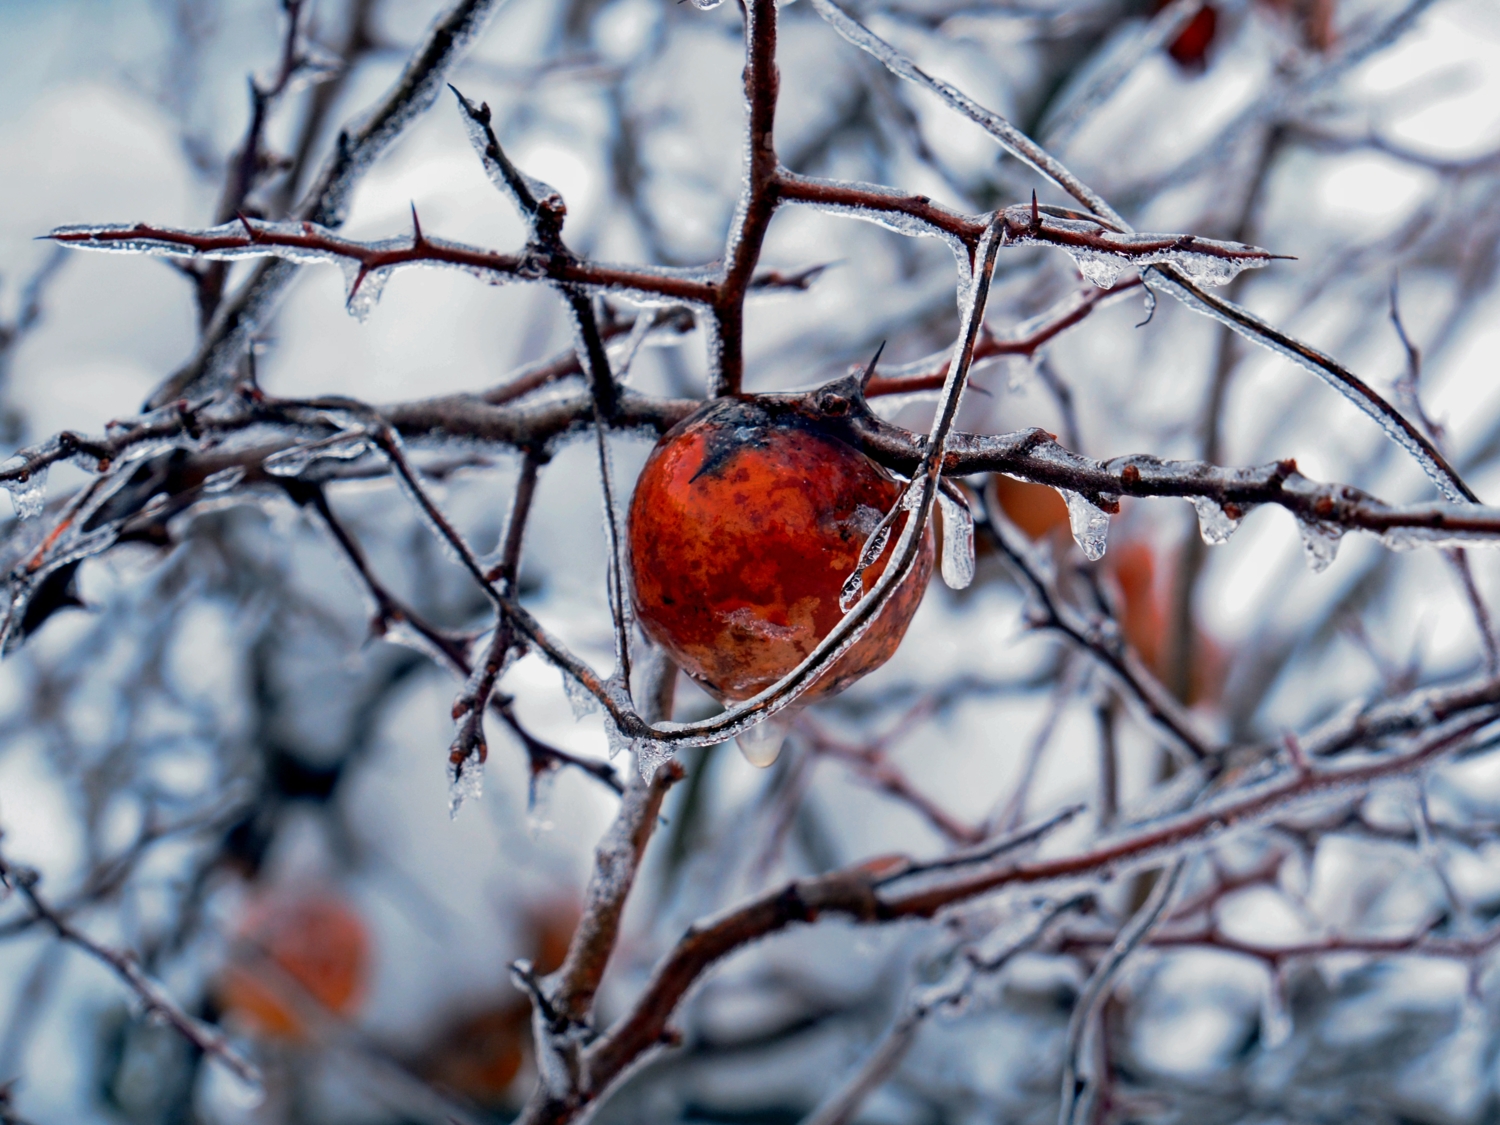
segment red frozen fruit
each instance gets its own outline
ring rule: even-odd
[[[897,500],[902,487],[883,468],[842,440],[793,400],[740,397],[715,400],[677,425],[660,440],[641,472],[631,504],[628,534],[635,610],[642,627],[688,675],[723,703],[754,696],[794,669],[841,620],[840,591],[856,566],[866,540]],[[803,699],[834,694],[885,662],[895,651],[921,599],[933,564],[933,537],[927,529],[918,562],[859,641],[829,668]],[[885,570],[901,528],[898,520],[885,551],[863,575],[867,591]]]

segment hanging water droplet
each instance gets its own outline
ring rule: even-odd
[[[746,761],[759,768],[768,768],[778,759],[787,737],[789,726],[787,721],[778,716],[773,716],[737,735],[735,741]]]
[[[1233,517],[1216,501],[1207,497],[1195,496],[1189,498],[1196,511],[1199,524],[1200,534],[1204,543],[1212,546],[1221,545],[1227,542],[1240,523],[1244,513]]]
[[[974,526],[972,515],[967,505],[955,499],[943,491],[939,491],[938,497],[942,526],[942,544],[941,574],[946,585],[955,590],[967,588],[973,580],[975,568]]]
[[[1059,489],[1067,505],[1072,535],[1087,559],[1094,562],[1103,557],[1106,551],[1109,522],[1109,515],[1079,494],[1070,490]]]
[[[23,521],[40,515],[45,507],[48,467],[44,466],[30,472],[25,478],[18,477],[0,481],[0,485],[10,494],[16,516]],[[25,464],[22,458],[14,458],[9,462],[0,466],[0,470],[12,468],[18,463]]]
[[[464,801],[472,799],[477,800],[482,796],[483,782],[483,767],[480,749],[476,746],[459,762],[449,761],[448,768],[450,818],[455,818]]]
[[[1345,530],[1340,526],[1319,521],[1307,521],[1298,517],[1298,525],[1308,565],[1315,574],[1326,570],[1335,559]]]
[[[600,706],[598,700],[580,681],[567,671],[563,669],[562,674],[563,689],[571,708],[575,720],[580,720],[596,712]]]

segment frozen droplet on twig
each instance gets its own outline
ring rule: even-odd
[[[0,483],[10,495],[16,515],[19,519],[26,520],[40,515],[45,507],[48,466],[42,466],[25,475],[4,480]],[[12,469],[25,463],[23,458],[17,457],[0,466],[0,471]]]
[[[967,588],[973,580],[975,568],[974,523],[969,507],[944,491],[939,491],[938,498],[942,524],[942,539],[941,574],[946,585],[955,590]]]
[[[786,720],[773,716],[742,732],[734,740],[747,762],[759,768],[768,768],[778,759],[788,734],[789,726]]]
[[[1059,489],[1067,505],[1072,535],[1087,559],[1094,562],[1103,557],[1106,551],[1109,522],[1109,515],[1080,494],[1067,489]]]
[[[391,267],[367,269],[359,263],[348,259],[340,259],[345,277],[346,310],[359,321],[364,322],[379,300],[392,271]]]
[[[1308,521],[1298,517],[1298,525],[1307,562],[1313,573],[1320,573],[1326,570],[1335,559],[1345,530],[1341,526],[1321,521]]]
[[[1216,501],[1208,497],[1194,496],[1189,498],[1196,511],[1202,540],[1210,546],[1226,544],[1239,525],[1243,514],[1233,517]]]
[[[580,720],[596,712],[600,706],[598,700],[580,680],[564,668],[562,674],[563,689],[571,708],[575,720]]]
[[[483,768],[481,748],[477,745],[470,749],[466,756],[457,761],[450,759],[448,766],[449,796],[449,808],[450,818],[456,818],[460,808],[466,800],[477,800],[482,796],[483,782]]]

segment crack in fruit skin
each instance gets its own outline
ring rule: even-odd
[[[666,433],[646,461],[631,502],[628,533],[634,606],[640,624],[689,676],[722,702],[744,700],[773,684],[803,660],[844,615],[838,604],[841,587],[856,565],[867,535],[900,496],[901,485],[873,461],[823,428],[816,417],[785,401],[746,396],[715,400]],[[933,537],[929,527],[917,565],[861,639],[829,668],[803,699],[834,694],[882,664],[894,653],[923,595],[934,562]],[[880,576],[894,547],[890,545],[863,578],[867,591]]]

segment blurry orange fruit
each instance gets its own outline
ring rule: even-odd
[[[340,1018],[350,1016],[363,1000],[371,956],[366,926],[352,907],[325,889],[269,892],[251,903],[237,928],[236,947],[220,984],[219,999],[228,1013],[257,1033],[270,1037],[300,1039],[307,1034],[304,1005],[315,1005]]]

